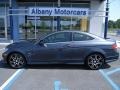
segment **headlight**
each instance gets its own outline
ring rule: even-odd
[[[4,48],[3,50],[5,53],[8,49],[9,48]]]

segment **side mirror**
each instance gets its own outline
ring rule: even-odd
[[[42,39],[39,43],[40,46],[43,47],[47,47],[47,46]]]

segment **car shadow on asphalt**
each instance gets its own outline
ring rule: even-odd
[[[40,64],[38,65],[28,65],[24,68],[29,69],[68,69],[66,70],[73,69],[73,70],[75,69],[78,70],[76,69],[85,70],[91,70],[84,65],[80,64],[46,64],[42,65],[44,64]],[[108,64],[105,65],[105,66],[100,69],[106,69],[112,67]]]
[[[9,65],[2,60],[0,60],[0,68],[9,68],[10,69]]]
[[[77,64],[39,64],[37,65],[28,65],[24,68],[27,69],[68,69],[66,70],[75,69],[85,70],[89,70],[85,65]],[[13,69],[8,65],[6,64],[8,63],[6,63],[1,60],[0,63],[0,68]],[[112,67],[108,64],[104,65],[105,66],[101,68],[103,69],[106,69]]]
[[[66,70],[71,69],[76,69],[87,70],[87,69],[84,65],[80,65],[68,64],[46,64],[42,65],[44,64],[41,64],[37,65],[30,65],[26,66],[26,69],[68,69]]]

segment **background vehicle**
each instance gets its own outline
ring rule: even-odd
[[[52,63],[56,64],[60,63],[65,64],[76,64],[81,63],[79,64],[84,64],[91,69],[97,69],[101,68],[104,64],[104,63],[116,60],[118,59],[119,55],[117,51],[117,47],[115,43],[116,42],[113,42],[107,41],[101,38],[91,34],[83,32],[75,31],[60,31],[51,34],[42,39],[37,41],[36,43],[24,42],[18,42],[11,44],[7,46],[5,51],[2,56],[3,56],[4,60],[13,68],[21,68],[25,66],[27,64],[42,64],[40,63],[47,64],[52,64]]]

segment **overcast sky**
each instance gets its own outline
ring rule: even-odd
[[[109,20],[112,20],[117,21],[115,20],[120,19],[120,0],[109,0],[110,2],[109,6],[110,10],[109,16]]]

